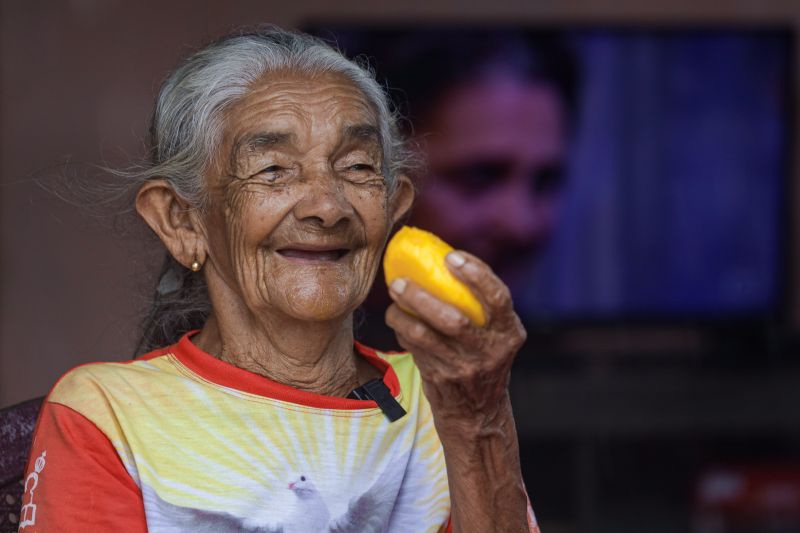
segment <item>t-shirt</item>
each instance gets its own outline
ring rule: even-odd
[[[129,362],[85,364],[67,373],[50,392],[39,417],[29,462],[20,521],[20,532],[216,532],[434,532],[448,529],[450,505],[443,451],[412,355],[381,353],[356,343],[356,352],[382,371],[384,384],[407,413],[392,423],[374,401],[322,396],[289,387],[224,362],[198,349],[187,334],[176,344]],[[532,531],[536,522],[529,510]]]

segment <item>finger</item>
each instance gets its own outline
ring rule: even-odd
[[[391,304],[386,312],[386,322],[395,332],[402,347],[410,352],[428,354],[443,361],[450,359],[455,355],[455,351],[440,334],[423,322],[404,311],[396,304]]]
[[[510,291],[503,281],[493,272],[489,266],[480,259],[467,252],[459,250],[448,253],[446,257],[446,262],[450,271],[467,285],[484,305],[485,309],[489,312],[489,318],[509,318],[513,313],[513,304]]]
[[[475,329],[468,317],[454,306],[437,298],[414,283],[403,278],[398,278],[391,283],[389,289],[390,297],[403,308],[407,310],[442,334],[457,339],[462,342],[471,340],[475,333]]]

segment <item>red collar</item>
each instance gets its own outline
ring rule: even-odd
[[[305,406],[326,409],[361,409],[378,408],[376,402],[369,400],[357,400],[321,395],[299,390],[227,363],[205,352],[192,343],[190,337],[200,330],[187,332],[175,345],[163,352],[171,352],[185,366],[206,380],[225,387],[249,393]],[[383,381],[396,398],[400,393],[399,381],[391,365],[377,354],[375,350],[355,342],[355,351],[383,373]]]

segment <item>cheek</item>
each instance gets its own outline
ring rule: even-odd
[[[280,202],[274,201],[280,199],[282,195],[270,195],[256,187],[250,186],[241,186],[227,196],[225,217],[229,235],[232,241],[237,240],[250,243],[263,240],[264,236],[269,232],[270,226],[274,224],[270,215],[279,210]]]
[[[241,286],[247,287],[264,280],[265,268],[261,246],[275,228],[283,211],[282,206],[286,202],[283,193],[272,194],[251,186],[233,191],[226,199],[225,219],[226,237],[228,248],[227,252],[233,273]]]
[[[363,228],[364,236],[369,249],[379,248],[380,251],[388,236],[390,221],[387,193],[384,188],[371,188],[363,189],[357,188],[348,194],[348,200],[356,212]]]
[[[251,236],[247,233],[253,229],[253,224],[249,222],[250,215],[247,195],[238,195],[227,203],[225,215],[225,224],[229,248],[228,253],[237,271],[241,269],[246,258],[245,250],[247,249],[247,243],[251,240]]]
[[[364,216],[365,232],[367,241],[369,248],[376,248],[380,251],[387,241],[390,228],[390,220],[384,211],[379,213],[371,213]]]

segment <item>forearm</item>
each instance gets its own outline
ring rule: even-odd
[[[394,328],[401,346],[413,353],[423,381],[423,386],[444,451],[451,501],[451,523],[456,533],[538,531],[532,512],[529,521],[527,499],[521,476],[517,438],[508,391],[509,374],[514,357],[526,339],[526,332],[513,308],[510,291],[485,263],[465,252],[448,253],[447,260],[451,272],[463,282],[481,302],[488,318],[485,324],[477,326],[458,309],[439,300],[411,282],[400,278],[391,283],[390,294],[396,302],[387,310],[386,323]]]
[[[451,501],[451,516],[454,533],[487,532],[529,532],[527,518],[527,498],[521,475],[517,436],[509,400],[507,396],[496,410],[468,422],[443,416],[436,420],[436,426],[444,448]]]

